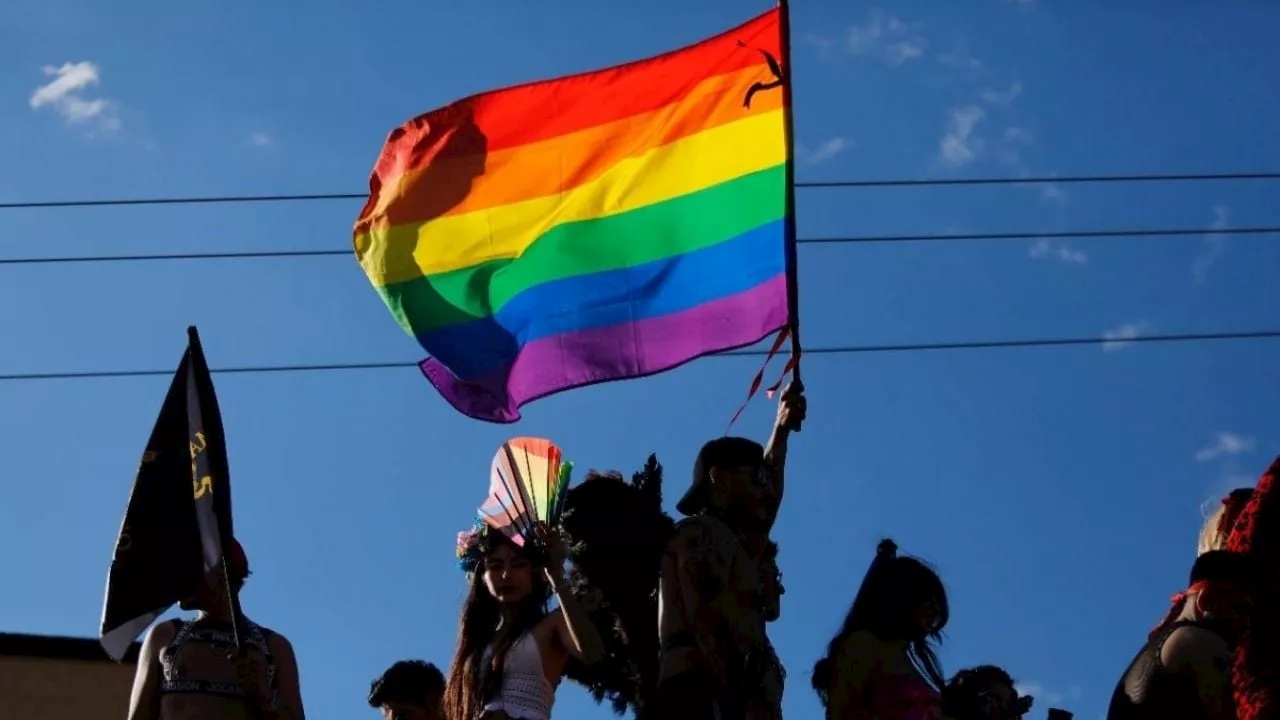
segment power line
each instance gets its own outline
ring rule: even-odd
[[[1274,180],[1280,179],[1280,172],[1255,172],[1251,173],[1151,174],[1052,176],[971,178],[900,180],[828,181],[797,182],[795,187],[818,188],[867,188],[1008,185],[1079,184],[1117,183],[1122,182],[1200,182]]]
[[[1127,338],[1097,337],[1053,338],[1004,341],[974,341],[879,345],[819,347],[804,349],[805,355],[841,355],[882,353],[1077,346],[1173,342],[1197,342],[1268,339],[1280,339],[1280,330],[1262,331],[1149,335]],[[216,374],[246,374],[403,369],[416,367],[417,361],[386,361],[382,362],[282,365],[234,366],[211,370]],[[172,375],[173,369],[141,369],[131,370],[0,374],[0,381],[25,381],[122,378]],[[766,350],[744,349],[716,354],[712,357],[765,356]]]
[[[1096,175],[921,179],[851,180],[841,181],[811,181],[794,183],[796,188],[881,188],[1013,185],[1079,184],[1134,182],[1202,182],[1276,180],[1280,179],[1280,172],[1239,172],[1233,173]],[[0,210],[92,207],[214,204],[365,200],[368,193],[316,193],[311,194],[238,195],[234,196],[182,196],[162,198],[108,199],[98,200],[21,201],[0,203]]]
[[[797,239],[800,244],[861,244],[950,241],[990,241],[1056,239],[1113,238],[1198,236],[1208,234],[1223,235],[1251,235],[1280,234],[1280,226],[1219,229],[1209,228],[1130,229],[1126,230],[1095,230],[1044,232],[921,234],[872,235],[840,237],[814,237]],[[345,256],[349,257],[354,254],[351,248],[333,249],[281,250],[78,256],[15,258],[0,258],[0,265],[19,265],[196,260],[289,258]]]

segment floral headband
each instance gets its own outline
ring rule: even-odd
[[[488,525],[478,518],[475,523],[469,530],[457,533],[455,556],[458,567],[468,574],[476,572],[483,560],[482,544],[488,532]]]
[[[478,571],[483,563],[485,551],[493,548],[490,533],[498,533],[496,539],[510,542],[524,551],[535,564],[541,565],[547,561],[545,548],[538,541],[526,540],[525,534],[521,533],[514,538],[508,539],[503,531],[496,530],[482,518],[477,518],[471,528],[457,534],[455,548],[455,557],[458,567],[469,575]]]

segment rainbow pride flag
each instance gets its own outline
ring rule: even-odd
[[[780,70],[784,10],[774,9],[727,32],[684,49],[617,67],[480,94],[419,116],[390,133],[370,178],[371,194],[354,227],[355,251],[360,264],[398,322],[431,356],[419,365],[425,376],[456,409],[472,417],[495,422],[515,422],[521,406],[540,397],[590,384],[660,373],[704,355],[756,343],[791,320],[788,284],[790,160]]]

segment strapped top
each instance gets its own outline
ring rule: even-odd
[[[545,676],[540,652],[535,636],[528,631],[510,648],[505,657],[499,695],[484,706],[484,710],[502,710],[515,720],[550,720],[551,709],[555,698],[555,689]],[[485,651],[483,667],[488,668],[491,649]]]
[[[235,641],[234,631],[230,623],[210,620],[201,620],[192,622],[179,622],[179,627],[173,639],[160,654],[163,675],[160,690],[161,694],[200,694],[242,699],[244,694],[238,682],[234,681],[211,681],[204,679],[188,677],[186,668],[179,660],[179,652],[182,646],[189,641],[214,645],[225,645],[229,650],[234,647]],[[272,704],[276,702],[278,694],[278,683],[275,662],[267,640],[273,632],[246,619],[247,637],[242,638],[243,643],[261,652],[265,661]]]
[[[1225,627],[1209,622],[1181,620],[1172,623],[1152,636],[1129,665],[1114,691],[1107,716],[1108,720],[1158,720],[1174,716],[1182,720],[1195,720],[1204,716],[1198,691],[1191,680],[1171,673],[1164,665],[1161,657],[1163,647],[1170,636],[1177,630],[1184,627],[1200,627],[1228,637]]]

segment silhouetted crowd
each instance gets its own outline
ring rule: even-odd
[[[598,701],[643,720],[773,720],[781,718],[785,673],[766,631],[780,615],[783,587],[771,531],[783,496],[788,440],[806,414],[801,389],[788,389],[782,396],[773,433],[765,445],[732,436],[707,442],[695,461],[692,483],[676,505],[682,517],[675,521],[661,511],[661,467],[654,458],[628,482],[618,473],[592,473],[568,493],[559,526],[536,526],[519,539],[481,527],[460,534],[456,556],[470,583],[448,672],[420,660],[398,661],[373,682],[367,701],[386,720],[550,720],[557,689],[565,678],[583,684]],[[1182,591],[1119,678],[1107,717],[1111,720],[1264,720],[1276,717],[1271,690],[1276,684],[1274,612],[1277,587],[1270,528],[1277,527],[1270,490],[1280,460],[1255,487],[1237,490],[1207,520]],[[900,553],[892,540],[882,540],[843,622],[812,669],[811,682],[830,720],[1011,720],[1029,715],[1034,698],[1019,695],[1010,673],[994,664],[961,670],[948,679],[935,653],[950,612],[944,583],[926,561]],[[243,644],[251,651],[231,654],[230,617],[213,578],[205,592],[183,604],[195,618],[161,623],[148,632],[139,662],[129,719],[261,718],[304,719],[293,649],[283,636],[250,622]],[[248,562],[237,544],[227,555],[229,582],[237,593],[248,575]],[[1072,717],[1066,710],[1048,709],[1051,720]]]

